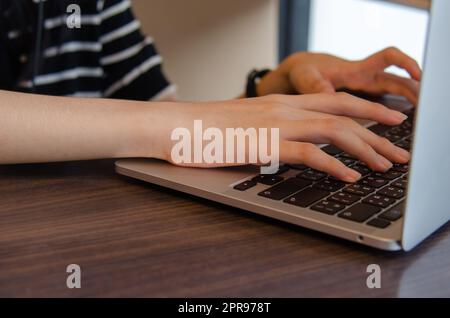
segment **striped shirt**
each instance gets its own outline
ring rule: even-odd
[[[133,16],[130,0],[44,0],[44,15],[42,41],[37,73],[33,72],[33,56],[34,45],[26,51],[22,48],[25,44],[20,44],[21,30],[14,28],[13,22],[2,26],[6,32],[1,44],[7,50],[1,54],[0,67],[8,63],[12,73],[10,89],[29,93],[33,86],[36,93],[49,95],[87,97],[102,97],[137,100],[159,100],[174,95],[175,86],[169,83],[162,71],[162,59],[156,50],[152,38],[143,36],[140,27],[140,22]],[[73,13],[67,13],[67,7],[71,4],[77,4],[81,10],[81,28],[68,28],[67,17]],[[39,0],[23,0],[30,1],[35,17]]]

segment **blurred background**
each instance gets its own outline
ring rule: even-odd
[[[206,100],[229,99],[237,96],[243,92],[247,73],[254,68],[274,68],[281,59],[296,51],[308,51],[329,53],[350,59],[361,59],[387,46],[397,46],[423,64],[430,0],[243,0],[133,0],[134,12],[142,22],[144,31],[155,39],[158,48],[164,59],[164,68],[170,79],[177,84],[179,97],[183,100]],[[392,72],[402,73],[393,67]]]

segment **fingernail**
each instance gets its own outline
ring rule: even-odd
[[[344,177],[343,180],[347,182],[352,183],[356,182],[361,179],[362,175],[356,171],[351,169],[348,169],[348,171]]]
[[[393,166],[393,165],[390,161],[383,157],[379,155],[378,158],[379,156],[379,160],[380,166],[381,168],[386,171],[392,168]]]
[[[411,158],[411,154],[407,151],[401,148],[399,148],[398,155],[399,159],[404,162],[408,162]]]
[[[408,116],[402,113],[397,111],[393,111],[393,116],[395,119],[395,120],[403,122],[408,119]]]

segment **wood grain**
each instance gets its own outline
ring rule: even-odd
[[[225,206],[119,176],[114,173],[112,160],[55,164],[6,166],[0,168],[0,297],[121,297],[218,297],[293,297],[438,296],[450,296],[450,226],[446,226],[411,253],[389,253],[375,250]],[[366,267],[373,262],[382,266],[382,287],[379,291],[366,289]],[[80,264],[82,271],[82,288],[77,290],[66,289],[66,266],[72,263]]]

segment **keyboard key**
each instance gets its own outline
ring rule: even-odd
[[[360,223],[362,223],[366,221],[374,215],[380,212],[381,210],[380,208],[373,206],[365,204],[360,203],[351,207],[347,210],[338,215],[340,216],[339,217]]]
[[[360,173],[363,178],[373,172],[372,171],[372,170],[366,166],[358,164],[357,165],[350,167],[354,170]]]
[[[415,117],[417,108],[412,108],[410,109],[403,112],[403,113],[408,116],[408,119],[405,121],[410,121],[410,119],[414,119]]]
[[[308,188],[284,200],[284,202],[301,207],[305,207],[305,208],[318,201],[328,196],[330,193],[326,191],[321,190],[314,188]]]
[[[309,167],[305,165],[301,164],[289,164],[289,167],[295,170],[303,171],[309,169]]]
[[[252,180],[247,180],[235,186],[234,187],[235,190],[241,191],[245,191],[256,186],[257,184],[258,183]]]
[[[389,182],[389,181],[383,178],[382,178],[370,176],[359,181],[358,184],[359,184],[375,188],[380,188],[388,184]]]
[[[305,171],[297,175],[298,178],[301,178],[313,181],[318,181],[326,177],[327,176],[326,173],[325,173],[312,169]]]
[[[401,140],[403,137],[398,135],[387,133],[383,135],[385,136],[384,137],[388,139],[388,140],[392,142],[390,143],[395,143]]]
[[[406,190],[408,185],[408,180],[405,178],[401,178],[403,179],[396,180],[393,184],[392,182],[392,186],[400,188],[404,190]]]
[[[373,188],[359,184],[356,184],[352,185],[343,190],[344,192],[359,196],[364,197],[374,192],[375,190]]]
[[[322,149],[324,152],[332,156],[335,156],[341,154],[343,151],[336,147],[332,145],[330,145],[323,148]]]
[[[331,196],[328,200],[346,205],[350,205],[353,204],[361,199],[359,196],[353,195],[348,193],[340,192]]]
[[[404,140],[401,141],[397,143],[396,142],[396,146],[397,146],[405,150],[410,151],[411,149],[411,142]]]
[[[284,180],[284,178],[277,175],[260,175],[252,179],[253,181],[266,185],[274,185]]]
[[[403,129],[408,129],[412,130],[413,128],[413,127],[412,123],[408,121],[404,121],[399,127]]]
[[[342,157],[356,161],[359,160],[354,156],[345,152],[341,154],[340,153],[340,157]]]
[[[279,175],[289,171],[289,166],[284,164],[279,166],[277,171],[273,173],[269,174],[264,174],[264,176],[268,176]]]
[[[345,165],[349,167],[350,166],[352,166],[356,162],[355,160],[343,157],[338,157],[340,158],[336,158],[340,161]]]
[[[274,174],[278,175],[288,172],[290,170],[289,167],[290,166],[284,165],[280,165],[278,171]]]
[[[387,132],[388,130],[392,128],[391,126],[381,125],[382,124],[378,124],[368,128],[371,131],[380,136]]]
[[[394,180],[402,176],[403,174],[400,172],[399,172],[391,170],[389,171],[384,173],[376,172],[371,175],[376,178],[380,178],[388,180]]]
[[[258,195],[271,199],[276,200],[281,200],[311,185],[312,182],[304,179],[296,178],[290,178],[270,188],[259,193]]]
[[[394,171],[400,172],[403,173],[407,173],[409,170],[409,164],[394,164],[393,168],[391,169]]]
[[[403,132],[404,137],[408,137],[412,136],[413,132],[413,128],[411,123],[407,122],[404,123],[407,125],[404,125],[400,126],[400,127]]]
[[[366,163],[362,161],[357,161],[355,164],[355,166],[359,166],[368,167],[367,163]]]
[[[316,211],[330,215],[333,215],[343,210],[346,206],[341,204],[325,200],[324,200],[311,207],[312,210]]]
[[[382,189],[378,192],[376,193],[378,194],[389,197],[395,199],[400,199],[404,197],[405,195],[405,190],[392,186],[388,186]]]
[[[403,138],[411,135],[412,132],[410,128],[403,126],[398,126],[396,127],[395,127],[390,130],[389,131],[390,134],[397,135]]]
[[[402,202],[402,203],[394,207],[388,211],[384,213],[379,216],[380,218],[393,222],[398,220],[403,216],[404,202]]]
[[[375,194],[363,200],[363,203],[369,204],[382,208],[386,208],[391,205],[395,203],[395,200],[391,198],[386,197],[378,194]]]
[[[328,178],[320,182],[313,187],[330,192],[335,192],[341,189],[345,186],[345,183],[344,183],[340,181]]]
[[[374,219],[366,223],[370,226],[372,226],[377,228],[384,229],[391,225],[392,224],[388,221],[380,219]]]

